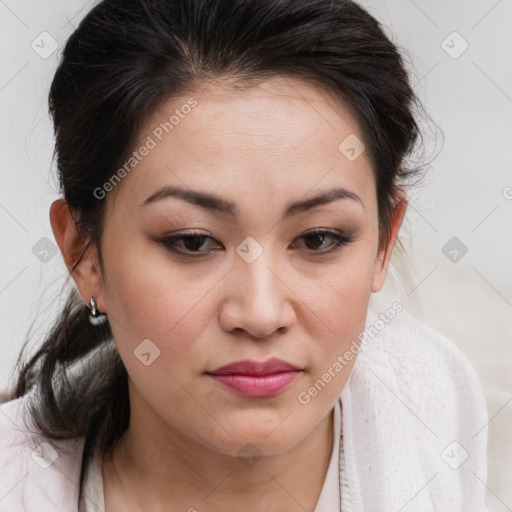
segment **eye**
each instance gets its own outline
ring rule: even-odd
[[[352,241],[350,237],[343,236],[337,233],[331,231],[320,229],[314,229],[299,237],[299,240],[304,240],[305,244],[308,248],[307,250],[313,253],[325,254],[337,251]],[[329,241],[330,239],[331,243],[326,245],[326,241]]]
[[[170,251],[186,257],[199,257],[210,252],[207,250],[199,250],[205,246],[205,241],[216,241],[213,237],[200,232],[195,232],[193,231],[188,234],[181,234],[163,238],[159,241]]]
[[[218,249],[208,249],[209,243],[214,242],[221,246],[213,236],[198,232],[192,231],[186,234],[181,234],[165,237],[158,241],[170,251],[184,257],[198,258],[206,255],[213,250],[220,250]],[[296,240],[304,240],[306,247],[306,252],[315,253],[319,255],[329,254],[339,250],[353,240],[350,238],[331,231],[320,229],[314,229],[301,236]],[[291,247],[295,248],[298,245],[294,242]],[[330,240],[330,244],[325,243]]]

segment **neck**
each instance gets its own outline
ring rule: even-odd
[[[139,510],[133,503],[140,503],[140,510],[182,510],[193,512],[227,512],[243,510],[254,512],[267,512],[271,510],[303,511],[314,510],[324,482],[331,455],[333,436],[332,426],[333,410],[302,440],[286,452],[275,455],[242,459],[238,457],[221,453],[167,428],[162,435],[154,435],[159,431],[147,418],[146,411],[131,408],[130,426],[105,459],[104,469],[114,474],[108,478],[110,489],[117,487],[130,500],[133,510]],[[106,505],[109,500],[105,489]]]

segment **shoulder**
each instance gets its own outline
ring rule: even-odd
[[[360,366],[373,369],[376,374],[380,370],[390,381],[401,389],[405,395],[433,399],[439,407],[442,400],[452,401],[463,399],[481,407],[484,402],[478,378],[472,366],[460,348],[450,339],[409,312],[398,303],[396,307],[373,313],[368,317],[364,336],[362,336]]]
[[[32,424],[27,406],[29,394],[17,399],[0,404],[0,465],[3,475],[0,484],[0,512],[21,512],[39,510],[51,512],[76,510],[78,502],[79,483],[83,445],[83,438],[68,440],[54,440],[45,436]]]
[[[374,313],[369,316],[361,345],[361,351],[357,360],[354,375],[355,380],[371,381],[373,386],[383,386],[396,395],[396,402],[403,402],[399,407],[409,406],[419,418],[425,417],[426,421],[436,425],[440,435],[465,437],[477,434],[477,430],[487,423],[487,411],[479,380],[474,369],[460,348],[451,340],[403,308],[397,307],[392,314],[384,312]]]
[[[460,349],[448,338],[396,303],[397,307],[388,306],[369,312],[365,330],[361,337],[360,351],[342,395],[344,416],[344,431],[353,444],[348,450],[353,458],[352,478],[358,478],[353,484],[371,494],[375,488],[393,480],[395,496],[407,496],[412,488],[420,489],[431,479],[427,492],[420,494],[412,505],[424,510],[431,510],[428,505],[430,499],[437,510],[486,510],[483,499],[486,477],[487,410],[480,384],[475,371]],[[389,474],[401,467],[396,482]],[[389,502],[390,507],[399,503]]]

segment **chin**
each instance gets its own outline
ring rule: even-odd
[[[279,427],[279,421],[274,426],[274,430],[266,428],[265,429],[249,428],[248,422],[238,427],[226,424],[225,427],[227,432],[223,431],[222,439],[209,438],[208,442],[211,448],[216,451],[227,455],[244,458],[280,455],[292,448],[306,436],[307,432],[302,433],[297,430],[297,425],[288,424],[288,431],[282,423]],[[293,426],[293,432],[289,429]]]

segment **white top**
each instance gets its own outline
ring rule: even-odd
[[[373,308],[367,318],[365,336],[351,372],[340,396],[342,405],[343,460],[350,496],[352,512],[374,512],[389,511],[414,512],[488,512],[485,500],[487,473],[486,455],[488,415],[481,387],[475,372],[459,348],[443,335],[400,307],[392,308],[393,301],[377,292],[372,296]],[[84,438],[65,441],[55,441],[43,436],[24,414],[26,410],[24,397],[0,405],[0,512],[76,512]],[[330,472],[325,483],[330,489],[331,476]],[[332,372],[340,371],[333,360]]]
[[[333,440],[330,460],[322,489],[315,508],[313,512],[329,512],[338,511],[347,512],[351,511],[349,500],[348,487],[344,470],[343,445],[340,441],[341,433],[341,409],[339,400],[335,403],[333,419]],[[79,507],[80,512],[105,512],[102,470],[102,458],[98,449],[96,448],[84,480],[83,499]],[[343,494],[343,509],[341,509],[340,486]]]

